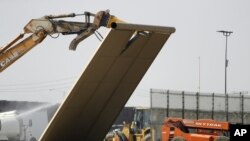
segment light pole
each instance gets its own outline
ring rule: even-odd
[[[230,34],[234,33],[231,31],[227,31],[221,30],[216,32],[224,33],[223,34],[226,38],[225,54],[225,94],[227,94],[227,69],[228,65],[227,50],[227,39],[229,35],[230,37]]]
[[[228,102],[227,87],[227,69],[228,65],[227,50],[227,39],[233,32],[232,31],[228,31],[220,30],[221,31],[216,31],[223,34],[226,38],[225,54],[225,94],[226,98],[225,102],[226,106],[225,104],[226,108],[225,106],[226,112],[226,119],[228,122]]]

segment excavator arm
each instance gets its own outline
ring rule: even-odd
[[[13,63],[29,51],[38,44],[46,37],[46,33],[44,31],[40,31],[38,32],[33,34],[28,37],[22,41],[12,47],[11,47],[8,49],[4,48],[1,50],[0,59],[0,72],[2,72],[4,70]],[[19,38],[24,35],[22,33],[21,35],[16,38]]]
[[[59,15],[50,15],[37,19],[32,19],[24,28],[24,33],[21,34],[15,39],[4,47],[0,48],[0,73],[16,61],[25,54],[38,44],[42,42],[47,36],[47,35],[60,34],[66,35],[71,34],[77,34],[70,44],[69,49],[71,50],[75,50],[77,46],[80,42],[88,37],[93,34],[94,34],[97,29],[102,26],[105,27],[110,28],[112,22],[123,22],[116,17],[109,14],[109,10],[104,11],[100,11],[95,14],[88,12],[83,13],[85,14],[75,14],[75,13]],[[63,18],[74,17],[76,16],[85,16],[85,22],[78,22],[59,20],[54,20]],[[20,41],[19,40],[23,38],[25,34],[32,34]],[[94,17],[92,23],[90,17]]]

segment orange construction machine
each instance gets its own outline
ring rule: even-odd
[[[209,119],[197,120],[190,120],[178,118],[166,118],[162,127],[162,141],[229,141],[229,123],[227,122],[221,122]]]

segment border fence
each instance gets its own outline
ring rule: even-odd
[[[232,123],[250,124],[250,95],[245,95],[244,93],[230,94],[206,93],[193,92],[183,91],[178,91],[158,89],[150,89],[150,95],[151,113],[150,117],[152,129],[154,129],[157,134],[155,138],[156,139],[160,137],[159,133],[161,133],[160,130],[164,118],[169,117],[176,117],[190,119],[212,119],[220,121],[228,121]]]

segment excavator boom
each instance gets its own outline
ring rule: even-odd
[[[38,44],[46,37],[46,33],[42,31],[40,31],[36,33],[31,35],[19,43],[15,45],[7,50],[4,50],[9,47],[3,48],[3,49],[0,55],[0,72],[2,72],[4,70],[13,63],[21,57],[26,53],[32,49],[32,48]]]
[[[13,63],[38,44],[43,41],[43,40],[47,35],[60,34],[66,35],[71,34],[77,34],[70,44],[69,49],[71,50],[75,50],[78,44],[85,39],[91,35],[94,34],[97,29],[102,26],[110,28],[111,22],[122,22],[114,16],[110,15],[108,10],[104,11],[101,11],[95,14],[88,12],[83,13],[85,14],[75,14],[75,13],[59,15],[50,15],[37,19],[32,19],[24,28],[24,33],[23,33],[7,45],[4,47],[0,48],[0,73]],[[73,17],[81,15],[85,16],[85,22],[78,22],[59,20],[54,19]],[[32,34],[26,38],[19,42],[18,41],[23,38],[25,34]],[[91,21],[90,17],[94,17],[93,21]]]

